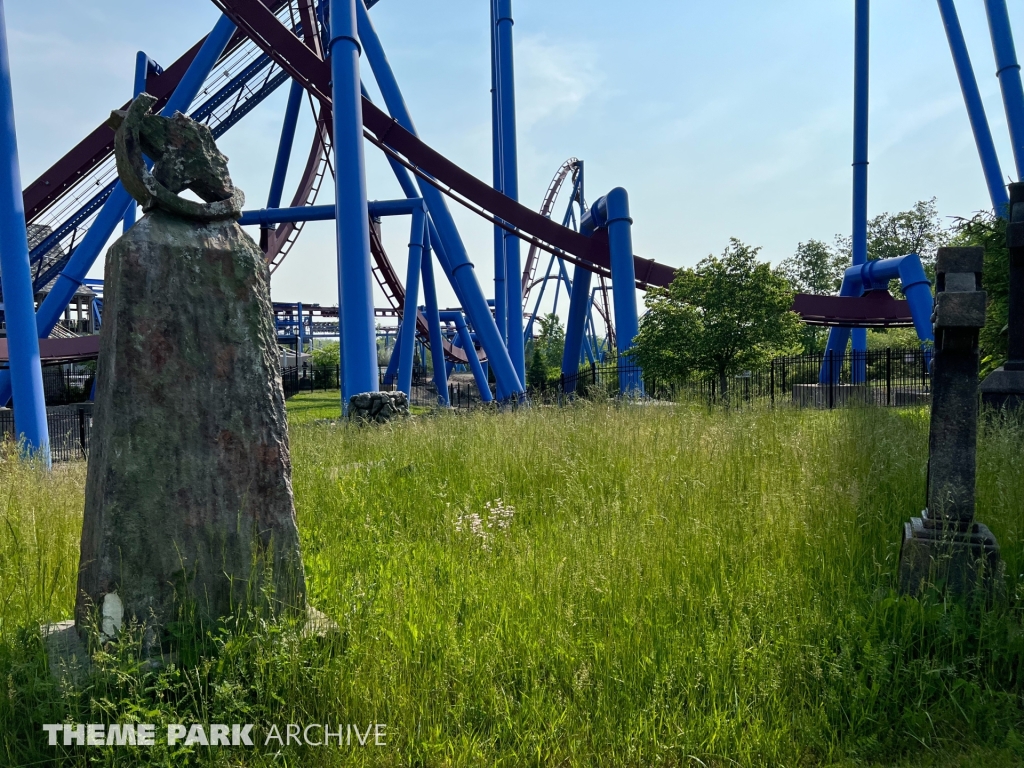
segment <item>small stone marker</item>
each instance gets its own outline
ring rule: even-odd
[[[1024,181],[1009,184],[1010,204],[1010,220],[1007,226],[1007,243],[1009,252],[1008,347],[1008,359],[1004,365],[991,373],[981,384],[982,400],[986,406],[1014,410],[1024,407]]]
[[[920,516],[905,524],[899,570],[899,591],[916,596],[929,584],[946,588],[951,594],[964,595],[977,587],[994,588],[1001,566],[998,542],[987,527],[975,521],[976,454],[978,409],[979,330],[985,324],[986,294],[981,288],[984,252],[982,248],[939,248],[937,261],[935,309],[933,315],[935,350],[932,366],[932,408],[930,420],[927,507]]]
[[[385,423],[399,417],[404,417],[410,414],[407,396],[403,391],[395,392],[369,392],[353,395],[349,401],[348,417],[351,421]]]
[[[192,603],[196,618],[209,624],[263,598],[273,586],[272,610],[305,611],[305,583],[294,508],[286,418],[267,267],[261,250],[236,223],[244,197],[233,185],[208,128],[179,114],[170,119],[149,114],[154,98],[143,93],[125,113],[114,113],[118,170],[125,187],[144,206],[145,216],[110,248],[106,256],[105,297],[76,606],[76,624],[81,632],[93,615],[105,640],[115,636],[128,621],[146,625],[145,646],[153,652],[184,598]],[[205,204],[178,197],[182,189],[192,189]],[[143,162],[142,151],[156,162],[151,173]]]

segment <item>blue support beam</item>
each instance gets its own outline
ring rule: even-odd
[[[447,378],[447,368],[444,355],[442,334],[429,244],[425,244],[423,251],[421,266],[421,275],[425,304],[424,312],[428,326],[435,385],[438,395],[438,403],[443,407],[450,407]]]
[[[48,337],[81,284],[87,273],[133,201],[133,199],[118,181],[82,241],[75,249],[51,290],[36,312],[37,335],[40,339]],[[176,112],[186,112],[237,28],[227,16],[221,16],[214,28],[208,36],[161,113],[169,117]],[[11,398],[10,374],[0,370],[0,402],[5,403]]]
[[[584,343],[591,289],[592,272],[577,264],[574,270],[562,363],[562,374],[567,377],[572,377],[572,391],[576,390],[575,377],[578,372]]]
[[[163,69],[143,51],[138,51],[136,58],[136,65],[134,78],[133,99],[146,91],[147,79],[150,74],[161,74]],[[123,231],[127,232],[134,224],[136,220],[137,206],[130,204],[123,220]]]
[[[304,93],[304,87],[298,82],[293,80],[290,89],[283,122],[281,135],[268,197],[267,208],[272,209],[280,207],[290,159],[293,147],[298,119]]]
[[[512,200],[519,201],[515,84],[514,69],[512,0],[497,0],[497,37],[499,114],[501,131],[501,157],[503,193]],[[508,352],[520,382],[525,382],[525,352],[523,340],[523,314],[521,242],[516,234],[506,231],[504,248],[507,325],[507,344]]]
[[[497,0],[490,0],[491,85],[493,182],[494,189],[500,192],[504,190],[502,175],[502,147],[499,90],[499,71],[497,17]],[[501,338],[507,342],[507,305],[505,241],[505,228],[495,224],[494,231],[495,319]]]
[[[1004,183],[999,161],[980,91],[957,13],[954,0],[938,0],[939,9],[976,144],[994,212],[999,217],[1008,218],[1009,197]]]
[[[329,55],[332,78],[333,121],[336,180],[339,307],[339,325],[343,336],[342,349],[344,379],[342,389],[342,409],[347,414],[349,399],[356,394],[378,391],[378,379],[372,289],[372,270],[362,130],[362,115],[359,66],[361,47],[357,30],[357,7],[366,13],[361,0],[330,0],[330,34]]]
[[[887,290],[890,280],[899,279],[908,302],[915,328],[926,354],[926,360],[930,358],[930,350],[934,340],[931,319],[934,303],[930,283],[917,254],[910,254],[905,256],[871,261],[861,265],[852,266],[846,270],[840,290],[840,296],[857,297],[871,290]],[[853,329],[836,327],[831,329],[819,378],[821,384],[834,384],[838,383],[847,344]],[[853,384],[864,383],[856,379],[857,366],[851,366]],[[865,362],[863,355],[855,352],[861,363]]]
[[[38,337],[36,333],[35,314],[20,169],[4,5],[0,0],[0,170],[0,283],[2,287],[11,379],[15,400],[14,417],[16,438],[24,441],[24,451],[50,465],[50,449]]]
[[[1021,78],[1021,68],[1017,59],[1010,23],[1006,0],[985,0],[985,4],[997,69],[997,75],[1001,91],[1011,139],[1018,180],[1024,179],[1024,89]]]
[[[620,366],[620,393],[626,395],[643,394],[643,385],[641,373],[633,364],[628,352],[638,332],[638,316],[636,296],[636,284],[631,235],[632,220],[630,216],[628,194],[622,187],[611,190],[608,195],[597,200],[581,219],[581,232],[590,236],[596,229],[607,228],[611,267],[614,323],[617,330],[618,356],[624,365]]]
[[[399,338],[399,347],[401,354],[399,363],[398,388],[411,398],[414,358],[414,351],[417,335],[417,305],[424,244],[426,215],[421,203],[420,207],[412,211],[412,221],[410,233],[409,252],[401,334]]]
[[[419,182],[420,192],[427,205],[434,228],[431,232],[431,244],[450,280],[457,285],[456,290],[462,305],[480,336],[495,374],[500,399],[518,399],[524,391],[520,378],[500,335],[476,276],[464,244],[441,192],[429,182]],[[383,48],[362,3],[357,3],[359,32],[367,57],[390,113],[397,122],[416,136],[415,127]],[[434,241],[435,229],[439,242]]]
[[[855,0],[855,61],[854,94],[854,156],[853,160],[852,265],[859,265],[867,262],[867,238],[869,121],[870,0]],[[853,351],[861,353],[867,352],[866,329],[853,329]],[[863,375],[863,370],[854,373]]]
[[[483,402],[492,402],[493,398],[490,391],[487,375],[484,371],[476,351],[473,337],[468,328],[465,318],[461,312],[440,312],[440,320],[454,323],[460,340],[460,345],[466,354],[470,369],[477,384]]]

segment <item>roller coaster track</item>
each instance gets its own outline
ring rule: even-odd
[[[192,114],[204,119],[218,137],[290,77],[302,82],[312,99],[320,103],[318,131],[293,205],[307,205],[316,198],[330,163],[330,110],[331,96],[329,68],[324,60],[319,34],[305,34],[301,30],[316,30],[313,0],[213,0],[239,27],[199,96],[209,99]],[[406,130],[367,99],[363,100],[364,134],[368,140],[453,199],[538,247],[605,277],[611,275],[606,232],[585,237],[512,200],[460,168]],[[53,230],[33,251],[39,288],[60,272],[74,246],[117,182],[113,161],[113,131],[103,123],[23,191],[27,221]],[[147,79],[147,91],[158,97],[158,109],[166,102],[201,46],[201,40],[166,70]],[[404,291],[378,239],[374,255],[375,273],[393,306],[404,304]],[[267,258],[275,271],[297,239],[302,225],[284,225],[268,238]],[[671,283],[675,269],[650,260],[634,257],[637,287]],[[70,237],[67,256],[43,265],[39,263],[50,251]],[[463,352],[446,344],[445,353],[461,363],[466,359]],[[258,90],[251,85],[257,77],[264,78]],[[425,331],[426,324],[421,316],[418,330]]]
[[[321,107],[317,116],[314,137],[300,183],[291,203],[292,207],[312,205],[316,200],[325,177],[329,170],[333,176],[333,168],[331,164],[331,121],[325,110]],[[269,270],[272,275],[290,251],[301,232],[304,222],[290,222],[281,225],[269,234],[266,252]]]
[[[45,233],[30,252],[35,292],[44,289],[62,270],[93,219],[113,190],[117,181],[113,153],[113,130],[104,124],[99,126],[23,191],[27,223]],[[190,116],[210,126],[215,137],[221,136],[290,78],[288,74],[241,32],[236,32],[198,95],[202,102],[190,112]],[[162,73],[147,77],[147,91],[158,98],[157,108],[164,106],[203,43],[202,39]],[[295,19],[309,17],[306,6],[311,7],[312,0],[296,0],[292,3],[278,1],[271,4],[277,19],[301,32],[301,23]]]
[[[546,218],[550,219],[554,204],[565,180],[571,172],[574,183],[579,170],[579,159],[572,157],[565,161],[560,167],[553,178],[543,198],[539,213]],[[531,289],[536,283],[535,278],[540,248],[536,243],[532,243],[524,265],[522,279],[523,306],[525,310]]]

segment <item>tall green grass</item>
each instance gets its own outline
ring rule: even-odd
[[[100,658],[89,682],[61,687],[48,676],[37,625],[71,615],[84,472],[63,467],[50,478],[9,458],[0,465],[4,525],[0,533],[0,648],[0,764],[26,765],[288,765],[618,766],[1017,765],[1024,763],[1024,583],[1020,528],[1024,511],[1023,427],[1007,423],[985,430],[979,449],[979,516],[998,536],[1007,566],[1007,599],[991,608],[897,597],[894,586],[902,524],[923,507],[928,417],[925,411],[854,409],[833,412],[599,405],[420,418],[387,427],[356,428],[317,419],[337,414],[334,398],[299,396],[290,401],[293,478],[311,602],[339,623],[339,634],[324,640],[305,638],[255,615],[210,633],[198,665],[146,673],[127,647]],[[192,749],[184,751],[46,747],[40,723],[61,722],[387,723],[386,748]]]

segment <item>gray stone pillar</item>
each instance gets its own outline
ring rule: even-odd
[[[935,308],[933,316],[935,348],[932,364],[932,406],[929,439],[929,455],[926,510],[905,524],[900,560],[899,591],[917,595],[929,584],[962,595],[981,585],[991,589],[1000,567],[999,545],[987,527],[975,521],[976,450],[978,414],[979,329],[985,324],[986,294],[981,290],[984,255],[983,248],[940,248],[937,259]]]
[[[1024,183],[1018,182],[1009,184],[1010,202],[1010,221],[1007,227],[1007,242],[1009,253],[1008,350],[1007,362],[987,377],[981,385],[982,399],[986,406],[1015,410],[1024,406]]]

